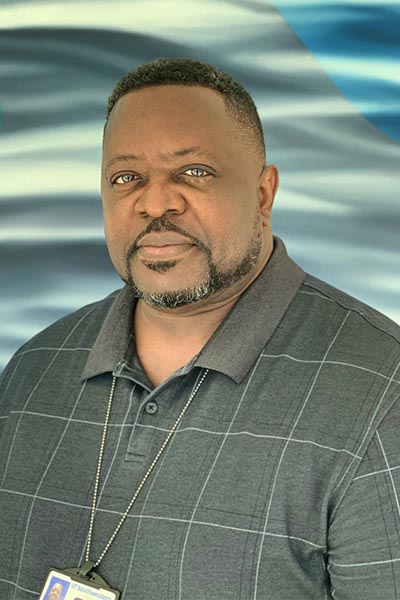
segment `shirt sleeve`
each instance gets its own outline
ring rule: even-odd
[[[19,376],[18,367],[20,362],[20,358],[17,351],[6,366],[0,376],[0,441],[2,436],[4,428],[12,406],[12,398],[15,386],[18,385]]]
[[[332,597],[336,600],[400,600],[400,401],[398,400],[382,420],[343,499],[332,516],[328,537],[328,571],[330,576]]]

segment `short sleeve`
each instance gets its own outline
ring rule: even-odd
[[[331,581],[331,595],[336,600],[391,600],[400,599],[400,401],[398,400],[382,420],[360,463],[359,467],[344,497],[332,517],[328,537],[328,569]]]

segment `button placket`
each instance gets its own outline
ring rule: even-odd
[[[143,427],[142,424],[150,424],[158,410],[158,405],[156,401],[151,399],[146,402],[146,398],[149,394],[147,390],[142,389],[138,402],[138,411],[135,416],[136,423],[132,429],[129,439],[125,460],[131,462],[142,463],[149,458],[148,454],[150,446],[152,442],[155,430],[151,427]]]

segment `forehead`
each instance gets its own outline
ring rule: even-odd
[[[167,154],[184,147],[200,147],[207,151],[222,155],[229,155],[236,145],[241,146],[235,132],[235,120],[227,113],[223,97],[215,91],[203,87],[168,85],[144,88],[127,93],[118,100],[111,113],[104,137],[104,153],[109,159],[111,155],[132,152],[147,156],[157,154]]]

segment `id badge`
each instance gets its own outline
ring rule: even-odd
[[[79,569],[69,569],[65,570],[51,569],[48,574],[47,578],[38,600],[119,600],[120,595],[118,591],[111,589],[100,576],[93,572],[86,577],[79,576]]]

